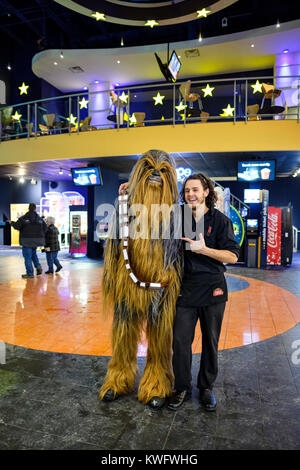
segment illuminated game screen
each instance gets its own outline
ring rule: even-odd
[[[88,167],[84,168],[76,168],[71,170],[72,172],[72,176],[74,184],[78,186],[99,185],[103,184],[101,175],[100,171],[98,167]]]
[[[258,228],[258,219],[247,219],[247,228],[251,229]]]
[[[173,51],[168,65],[168,69],[172,77],[172,80],[175,82],[177,79],[179,71],[181,67],[181,63],[175,51]]]
[[[247,203],[259,203],[261,202],[260,195],[260,189],[245,189],[244,192],[244,202]]]
[[[237,177],[238,181],[273,181],[275,178],[275,160],[270,160],[268,161],[242,161],[238,162],[238,173]]]

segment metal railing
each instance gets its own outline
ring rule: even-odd
[[[292,226],[293,234],[293,252],[297,252],[298,250],[298,235],[300,232],[300,230],[296,229],[298,228],[294,226]]]
[[[118,130],[124,127],[128,129],[132,126],[177,124],[186,125],[196,122],[208,123],[222,121],[230,121],[234,124],[238,121],[243,121],[247,124],[251,120],[278,119],[295,119],[300,124],[300,76],[274,76],[272,77],[263,77],[224,79],[216,79],[193,81],[190,88],[190,98],[186,94],[184,88],[188,82],[168,83],[161,83],[106,90],[98,92],[83,92],[26,102],[0,108],[0,141],[23,137],[36,138],[41,136],[62,133],[77,134],[83,131],[90,130],[104,129],[113,127]],[[291,86],[280,87],[280,94],[277,98],[273,97],[267,105],[265,99],[267,95],[260,91],[254,92],[254,84],[258,82],[274,85],[278,79],[292,81]],[[95,108],[91,110],[80,105],[83,97],[94,107],[99,94],[107,104],[105,109]],[[111,102],[110,94],[113,90],[116,95],[115,105]],[[161,101],[153,100],[158,91],[162,97]],[[94,119],[97,113],[102,113],[101,122]],[[140,113],[146,113],[145,118],[136,118]],[[291,95],[288,100],[293,106],[287,106],[286,96]],[[87,118],[93,114],[92,121],[86,124]],[[54,120],[50,122],[46,120],[54,114]],[[208,83],[213,90],[204,90]]]

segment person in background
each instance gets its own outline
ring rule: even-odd
[[[38,275],[42,274],[42,268],[36,253],[37,247],[43,246],[45,243],[45,231],[47,227],[45,221],[36,213],[36,206],[34,203],[30,203],[28,212],[22,216],[15,222],[8,220],[6,221],[14,228],[20,232],[20,244],[22,247],[22,253],[24,258],[26,273],[21,276],[24,278],[34,278],[33,264],[36,269],[36,274]]]
[[[60,246],[58,236],[59,236],[59,232],[57,228],[54,224],[55,224],[55,218],[50,216],[49,215],[46,219],[47,228],[45,234],[45,246],[44,250],[46,253],[47,262],[48,266],[48,271],[44,272],[47,274],[53,274],[53,265],[57,266],[56,267],[56,273],[60,271],[63,268],[58,259],[58,251],[60,250]]]

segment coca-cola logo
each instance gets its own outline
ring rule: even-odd
[[[269,214],[268,223],[268,245],[272,248],[277,248],[278,242],[278,234],[277,236],[278,230],[278,214],[276,213],[271,213],[273,214]]]

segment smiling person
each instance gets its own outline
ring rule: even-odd
[[[227,297],[227,287],[224,273],[226,269],[223,263],[236,263],[239,255],[239,245],[235,242],[233,228],[231,220],[214,207],[217,200],[213,182],[206,176],[200,173],[189,176],[184,182],[181,195],[184,213],[192,211],[192,231],[198,235],[194,239],[188,238],[185,232],[183,239],[185,244],[184,257],[184,272],[180,292],[177,303],[173,332],[173,369],[175,377],[175,391],[169,401],[168,408],[175,411],[187,400],[191,397],[192,387],[191,383],[192,347],[196,325],[199,318],[202,335],[202,348],[200,368],[198,375],[197,383],[200,393],[200,402],[206,411],[216,411],[216,401],[213,391],[213,385],[216,379],[218,371],[218,344]],[[203,229],[201,234],[197,228],[200,224]]]

